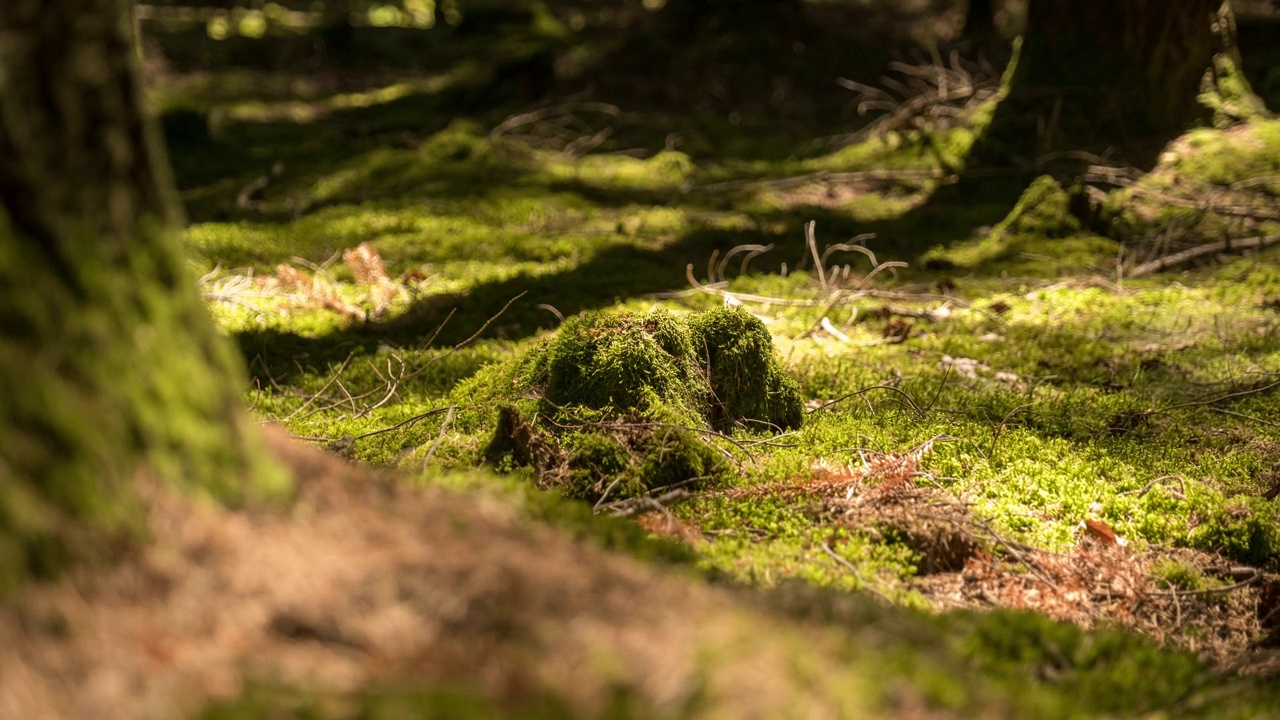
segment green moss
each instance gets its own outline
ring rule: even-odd
[[[1224,128],[1242,120],[1260,119],[1266,117],[1266,108],[1261,99],[1255,94],[1234,53],[1217,53],[1214,58],[1214,82],[1210,89],[1200,94],[1199,101],[1213,112],[1215,126]]]
[[[1006,195],[994,179],[958,201],[928,181],[909,180],[825,195],[789,184],[704,189],[708,183],[778,179],[809,172],[955,167],[996,105],[978,110],[970,126],[939,133],[895,132],[822,155],[791,127],[635,114],[651,137],[632,143],[626,116],[616,117],[617,148],[645,148],[633,155],[597,152],[581,157],[524,146],[518,134],[488,135],[503,116],[424,130],[422,112],[392,134],[390,115],[338,117],[325,126],[227,124],[222,130],[263,157],[286,157],[286,173],[266,191],[266,214],[236,210],[234,194],[263,169],[189,190],[198,222],[187,235],[203,267],[250,265],[265,271],[295,255],[320,264],[337,251],[369,239],[395,273],[413,269],[433,278],[419,289],[419,306],[400,326],[360,328],[316,312],[219,310],[224,326],[242,333],[261,388],[251,397],[262,415],[288,418],[325,385],[352,347],[356,351],[341,381],[354,397],[382,398],[390,355],[422,368],[441,352],[419,346],[451,307],[459,311],[436,344],[465,339],[518,292],[530,291],[490,325],[481,341],[399,384],[389,403],[362,415],[337,389],[288,422],[294,433],[332,439],[378,432],[432,410],[440,413],[355,442],[353,458],[417,468],[429,459],[430,482],[520,496],[525,513],[641,555],[654,543],[636,523],[600,520],[581,499],[611,501],[676,484],[701,492],[670,509],[698,540],[675,548],[714,576],[764,588],[795,581],[848,593],[874,588],[904,605],[929,605],[913,583],[926,557],[892,530],[841,527],[802,499],[737,493],[767,485],[805,482],[818,458],[839,466],[906,452],[937,436],[919,482],[962,499],[995,531],[1037,547],[1071,553],[1083,518],[1103,519],[1135,546],[1186,545],[1253,563],[1275,553],[1273,504],[1259,500],[1275,461],[1274,390],[1204,403],[1229,392],[1253,393],[1280,372],[1274,309],[1264,305],[1280,292],[1274,250],[1169,279],[1113,281],[1120,243],[1095,235],[1072,212],[1073,192],[1044,177]],[[1146,687],[1129,655],[1181,682],[1197,665],[1119,634],[1091,634],[1001,614],[943,617],[927,636],[964,645],[969,657],[1027,717],[1125,715],[1158,710],[1200,691]],[[1137,188],[1196,200],[1249,178],[1263,209],[1277,192],[1280,122],[1259,119],[1227,130],[1198,129],[1173,143]],[[937,246],[925,259],[971,271],[947,273],[947,300],[849,296],[836,303],[804,274],[777,272],[803,254],[801,223],[815,217],[823,242],[874,230],[878,258],[912,261],[895,282],[882,272],[868,288],[922,293],[943,279],[913,261],[922,248]],[[1142,197],[1131,188],[1114,191],[1103,213],[1116,237],[1151,236],[1189,226],[1191,239],[1241,233],[1240,222]],[[748,305],[768,327],[735,310],[685,315],[721,304],[717,296],[688,293],[681,268],[747,242],[776,245],[725,288],[786,301]],[[920,664],[921,637],[894,667],[963,708],[967,683],[904,670]],[[904,308],[949,311],[935,321],[903,317],[913,330],[905,343],[886,343],[883,314]],[[437,473],[478,464],[486,455],[507,475]],[[815,331],[823,307],[850,342]],[[838,401],[806,417],[801,400]],[[540,302],[572,318],[553,334],[554,316]],[[363,123],[382,129],[351,142]],[[210,157],[187,162],[209,176]],[[1196,582],[1167,567],[1169,582]],[[736,433],[734,443],[714,437],[710,429]],[[794,428],[785,438],[765,437],[776,427]]]
[[[568,477],[563,486],[563,492],[570,497],[588,499],[601,498],[608,491],[616,498],[637,496],[645,492],[644,473],[632,473],[633,452],[607,432],[577,432],[564,441],[568,456]]]
[[[1236,498],[1225,502],[1221,500],[1206,509],[1206,514],[1190,532],[1188,542],[1194,546],[1218,552],[1234,560],[1257,565],[1263,564],[1280,553],[1280,510],[1275,504],[1259,498]]]
[[[760,321],[742,310],[722,309],[681,318],[664,312],[643,314],[590,314],[568,320],[555,336],[526,355],[461,386],[455,395],[459,403],[488,403],[519,394],[538,399],[538,410],[527,415],[513,406],[504,406],[485,453],[489,461],[499,465],[508,457],[517,465],[533,464],[571,496],[591,499],[629,497],[654,489],[679,485],[701,486],[724,471],[724,459],[702,434],[707,427],[727,429],[741,425],[778,429],[797,427],[804,421],[798,386],[782,371],[774,357],[772,339]]]
[[[1072,212],[1073,198],[1051,176],[1041,176],[1031,183],[1005,218],[982,237],[950,246],[937,246],[922,255],[921,262],[928,267],[942,269],[957,267],[973,270],[1016,272],[1020,274],[1051,274],[1086,268],[1113,259],[1118,247],[1114,242],[1092,235]]]
[[[1206,584],[1203,574],[1198,568],[1171,558],[1163,558],[1152,567],[1150,574],[1159,587],[1193,591],[1205,588]]]
[[[544,357],[535,356],[530,362],[529,384],[543,388],[543,397],[552,406],[580,405],[593,410],[610,410],[613,414],[632,412],[647,417],[669,419],[678,422],[695,423],[706,414],[708,380],[700,370],[688,326],[673,316],[662,312],[642,316],[591,314],[569,320],[546,348]]]
[[[267,455],[259,433],[241,408],[242,369],[228,342],[217,335],[191,287],[174,236],[155,222],[141,221],[130,239],[99,237],[77,229],[63,240],[82,251],[74,268],[59,267],[31,239],[11,237],[7,219],[0,214],[0,286],[27,289],[0,298],[0,364],[0,424],[10,429],[0,437],[0,592],[10,590],[29,577],[50,578],[68,561],[109,554],[140,534],[140,519],[131,483],[140,472],[191,492],[207,494],[229,503],[288,494],[289,480]]]
[[[779,366],[773,357],[773,342],[770,333],[758,319],[740,308],[703,313],[692,317],[689,324],[695,350],[708,375],[711,397],[709,418],[713,426],[726,427],[739,423],[761,423],[783,430],[800,427],[804,419],[799,387]]]

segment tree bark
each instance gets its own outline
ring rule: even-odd
[[[1247,114],[1256,102],[1239,70],[1232,15],[1223,0],[1030,0],[1026,27],[1016,65],[1006,79],[1006,95],[987,133],[1011,146],[1033,146],[1038,154],[1067,149],[1102,149],[1121,142],[1137,142],[1152,147],[1161,145],[1193,125],[1211,120],[1214,109]],[[1225,100],[1212,109],[1213,96]]]
[[[970,38],[988,36],[994,32],[995,22],[993,0],[968,0],[963,31],[963,35]]]
[[[704,42],[717,35],[734,32],[767,40],[776,38],[790,43],[795,37],[787,31],[796,23],[800,14],[798,0],[669,0],[661,11],[662,21],[671,33],[681,38],[698,38]]]
[[[216,333],[190,278],[177,239],[176,193],[157,134],[141,109],[130,0],[6,0],[0,3],[0,591],[33,576],[48,576],[67,561],[104,546],[103,537],[128,537],[138,523],[130,482],[139,471],[229,500],[285,490],[285,476],[266,455],[259,433],[242,406],[243,366],[227,341]]]

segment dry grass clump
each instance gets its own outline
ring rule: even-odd
[[[331,276],[325,265],[308,264],[311,270],[286,263],[279,263],[272,274],[255,276],[252,272],[223,276],[218,269],[203,277],[200,283],[206,301],[241,306],[262,314],[268,308],[282,313],[302,309],[319,309],[331,311],[355,320],[384,317],[400,301],[413,293],[413,286],[420,278],[420,272],[407,273],[397,280],[390,276],[380,255],[370,243],[366,242],[342,252],[343,263],[352,274],[354,283],[340,282]]]

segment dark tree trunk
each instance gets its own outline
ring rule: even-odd
[[[1007,93],[988,131],[992,139],[1040,153],[1063,149],[1100,149],[1117,143],[1136,142],[1156,147],[1213,115],[1201,94],[1250,97],[1247,84],[1239,73],[1231,13],[1221,0],[1030,0],[1026,29],[1016,66],[1007,80]]]
[[[706,41],[707,36],[730,32],[752,35],[767,31],[761,38],[780,37],[790,43],[794,38],[787,31],[797,20],[800,8],[798,0],[669,0],[661,12],[664,24],[670,31],[681,37],[699,37]]]
[[[994,31],[994,9],[993,0],[969,0],[967,6],[963,33],[965,37],[983,37],[991,35]]]
[[[103,533],[126,532],[136,520],[130,482],[139,472],[232,499],[285,483],[267,457],[256,429],[242,407],[243,367],[228,343],[216,333],[190,279],[177,241],[175,195],[163,151],[141,110],[129,0],[5,0],[0,3],[0,589],[54,571],[65,560],[102,545]]]

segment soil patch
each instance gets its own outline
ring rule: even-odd
[[[270,508],[231,510],[191,499],[143,478],[136,483],[147,508],[153,542],[109,568],[83,567],[58,583],[30,588],[0,610],[0,717],[168,718],[188,714],[213,701],[238,697],[249,685],[264,682],[338,695],[390,683],[463,684],[502,704],[550,694],[593,716],[622,692],[657,714],[681,713],[705,702],[732,717],[776,717],[800,697],[821,716],[834,716],[856,705],[869,709],[872,695],[850,692],[848,671],[831,667],[805,679],[781,671],[796,647],[811,647],[815,666],[828,666],[822,640],[791,626],[760,636],[760,619],[726,593],[567,538],[562,533],[521,520],[508,505],[431,490],[417,490],[274,435],[273,444],[297,475],[297,499],[288,513]]]

